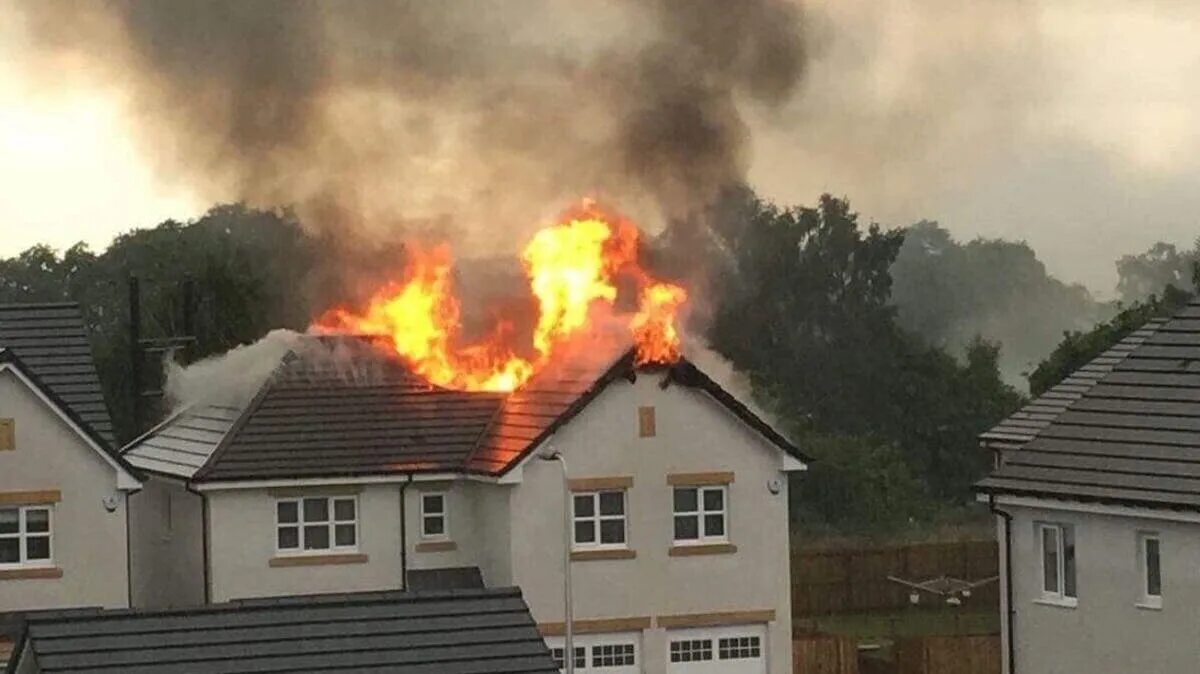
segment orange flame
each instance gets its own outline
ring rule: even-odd
[[[436,385],[451,389],[513,391],[550,360],[557,346],[567,342],[587,327],[592,307],[598,303],[612,307],[618,296],[617,278],[626,274],[640,286],[638,312],[629,319],[638,364],[675,362],[681,355],[675,318],[688,296],[682,287],[654,280],[638,265],[638,230],[625,220],[608,218],[588,202],[575,215],[537,232],[520,255],[539,311],[533,331],[532,355],[526,358],[507,346],[504,337],[512,325],[502,322],[484,339],[474,344],[460,345],[461,315],[459,302],[453,294],[449,248],[443,244],[427,251],[413,247],[400,283],[390,283],[376,292],[361,313],[337,307],[315,321],[312,330],[322,333],[354,333],[378,335],[420,375]]]

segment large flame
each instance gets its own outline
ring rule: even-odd
[[[453,290],[449,247],[442,245],[428,250],[412,247],[401,281],[390,283],[376,292],[361,312],[336,307],[314,322],[313,330],[323,333],[355,333],[381,336],[418,373],[437,386],[465,390],[512,391],[552,360],[555,350],[585,330],[597,304],[612,308],[618,297],[617,278],[628,277],[638,288],[638,312],[625,318],[635,347],[637,364],[671,363],[680,357],[680,341],[675,318],[688,296],[682,287],[653,279],[638,263],[638,230],[625,219],[609,217],[587,202],[575,214],[537,232],[522,251],[521,259],[539,312],[527,355],[518,354],[506,338],[512,331],[512,324],[502,320],[487,337],[469,345],[460,343],[461,311]]]

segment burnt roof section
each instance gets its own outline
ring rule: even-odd
[[[184,610],[151,611],[119,610],[69,617],[29,618],[19,646],[30,642],[37,672],[111,672],[123,674],[173,674],[371,671],[387,671],[402,674],[482,674],[558,672],[554,662],[518,589],[496,589],[423,593],[367,593],[244,601]],[[24,664],[14,658],[7,671],[14,672]]]
[[[1083,390],[1028,439],[997,447],[1000,466],[976,486],[982,493],[1002,493],[1172,508],[1200,508],[1200,300],[1195,300],[1169,320],[1153,322],[1130,338],[1140,340],[1124,357],[1105,365],[1110,370]]]
[[[7,349],[16,355],[46,393],[52,393],[55,400],[79,425],[99,439],[102,446],[112,448],[114,444],[113,428],[79,306],[75,303],[49,303],[45,304],[0,304],[0,349]]]
[[[345,339],[338,346],[345,351],[332,358],[323,348],[291,353],[233,426],[196,478],[206,480],[293,478],[449,471],[461,468],[500,407],[504,394],[454,391],[435,387],[393,358],[383,356],[367,340]]]
[[[778,448],[802,460],[808,460],[798,449],[744,405],[685,359],[671,366],[636,367],[633,350],[585,349],[538,373],[513,393],[465,392],[434,387],[363,338],[324,339],[325,344],[337,343],[343,354],[329,359],[327,350],[302,349],[290,355],[235,422],[193,478],[197,481],[218,481],[339,477],[427,472],[457,472],[502,475],[577,414],[615,379],[636,379],[640,370],[664,371],[664,385],[675,383],[703,390]],[[141,459],[147,448],[136,442],[125,451],[140,466],[153,469]],[[158,434],[179,435],[168,422]]]

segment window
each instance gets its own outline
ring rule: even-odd
[[[626,547],[625,491],[621,490],[573,494],[574,548]]]
[[[687,640],[670,641],[670,662],[674,663],[687,662],[709,661],[713,660],[713,645],[711,639],[695,639]]]
[[[575,653],[574,662],[574,668],[578,670],[586,667],[586,653],[587,649],[584,647],[573,647]],[[565,659],[564,661],[565,648],[561,647],[556,647],[551,649],[551,654],[554,661],[560,670],[565,669]]]
[[[1037,524],[1041,551],[1042,599],[1072,603],[1076,598],[1075,544],[1072,526],[1058,524]]]
[[[1151,607],[1161,607],[1162,597],[1161,556],[1161,543],[1158,534],[1146,532],[1139,535],[1139,566],[1141,581],[1141,590],[1139,600],[1140,605]]]
[[[761,649],[760,638],[756,636],[741,636],[743,637],[721,638],[718,642],[718,649],[719,659],[724,660],[756,658],[761,657]]]
[[[358,540],[357,533],[357,501],[355,497],[315,497],[299,499],[286,499],[277,501],[277,547],[279,551],[302,552],[356,549]]]
[[[421,497],[421,537],[427,539],[447,539],[449,536],[447,522],[447,502],[445,493],[423,493]]]
[[[635,665],[635,646],[631,643],[619,643],[617,644],[599,644],[592,647],[592,664],[593,668],[628,666]]]
[[[45,506],[0,507],[0,568],[31,565],[48,565],[51,560],[51,509]]]
[[[726,514],[727,510],[726,486],[712,487],[674,487],[674,540],[678,543],[703,543],[727,540]]]

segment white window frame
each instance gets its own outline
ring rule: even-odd
[[[420,539],[428,541],[441,541],[450,540],[449,513],[449,502],[448,491],[426,491],[420,493]],[[429,513],[426,509],[426,501],[427,497],[436,497],[441,499],[442,509],[440,513]],[[429,534],[426,529],[426,522],[435,519],[442,519],[442,533]]]
[[[599,674],[617,669],[624,671],[632,667],[642,672],[642,635],[637,632],[617,632],[613,633],[577,634],[573,638],[576,657],[575,671],[597,672]],[[562,672],[562,658],[565,654],[565,640],[563,636],[545,637],[546,644]],[[614,656],[622,658],[632,657],[633,662],[629,664],[596,664]],[[618,648],[622,651],[619,655],[612,651]]]
[[[18,529],[16,533],[0,534],[0,539],[18,540],[18,562],[0,563],[0,569],[40,568],[53,566],[55,546],[54,537],[54,507],[50,504],[32,504],[28,505],[0,506],[0,510],[17,510]],[[28,559],[28,538],[48,538],[49,556],[44,559]],[[27,532],[27,515],[28,511],[45,511],[47,515],[47,532]]]
[[[628,496],[626,489],[604,489],[593,491],[577,491],[571,492],[572,523],[571,534],[572,550],[577,551],[594,550],[629,549],[629,539]],[[619,493],[621,497],[622,511],[620,515],[602,515],[600,511],[600,495],[608,493]],[[620,520],[622,524],[623,540],[618,543],[602,543],[602,522]],[[590,542],[580,542],[576,540],[576,524],[582,521],[589,521],[593,523],[594,540]],[[579,516],[576,511],[576,498],[591,497],[593,513],[589,516]]]
[[[274,499],[275,515],[275,525],[273,529],[275,550],[277,555],[299,555],[304,556],[328,554],[340,554],[358,551],[362,535],[360,503],[357,495],[308,495],[304,496],[279,498]],[[305,548],[306,527],[321,525],[327,526],[329,546],[324,548]],[[306,522],[304,514],[304,500],[326,500],[328,519],[323,521]],[[355,541],[353,545],[337,545],[336,534],[336,525],[354,525]],[[279,543],[279,531],[283,528],[297,528],[297,548],[280,548]],[[295,503],[298,519],[294,522],[279,522],[279,505],[283,503]],[[352,501],[354,505],[354,519],[337,519],[335,504],[338,501]]]
[[[1139,592],[1137,606],[1144,608],[1151,608],[1158,609],[1162,607],[1162,537],[1158,532],[1148,531],[1138,532],[1137,541]],[[1150,586],[1149,542],[1154,541],[1158,552],[1157,556],[1158,594],[1151,594]]]
[[[672,487],[671,496],[672,513],[671,528],[672,544],[676,546],[699,545],[705,545],[729,542],[730,507],[728,485],[677,485]],[[698,537],[693,539],[676,537],[675,528],[675,519],[681,517],[693,517],[697,519],[697,531]],[[695,490],[697,499],[697,511],[681,511],[675,510],[675,497],[678,490]],[[715,510],[706,509],[704,501],[704,493],[718,490],[722,495],[722,508]],[[722,521],[722,534],[708,534],[705,516],[721,515]]]
[[[1071,570],[1075,577],[1071,583],[1074,587],[1074,595],[1067,593],[1067,582],[1068,578],[1066,561],[1067,551],[1066,539],[1069,535],[1074,539],[1073,525],[1045,522],[1038,522],[1035,527],[1038,553],[1037,561],[1038,569],[1036,576],[1039,580],[1040,602],[1072,607],[1077,606],[1078,584],[1078,571],[1077,544],[1075,551],[1074,565]],[[1047,589],[1046,560],[1046,532],[1054,532],[1056,561],[1055,578],[1055,589]]]

